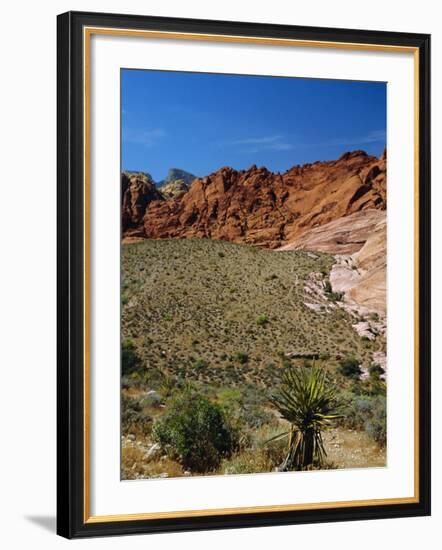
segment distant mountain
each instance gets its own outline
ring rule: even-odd
[[[176,168],[170,168],[167,175],[165,179],[158,182],[156,186],[161,187],[165,185],[178,180],[182,180],[188,187],[196,177],[196,176],[184,170]]]

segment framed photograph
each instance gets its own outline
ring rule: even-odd
[[[419,34],[71,12],[58,16],[58,533],[66,538],[429,515],[430,505],[430,36]]]

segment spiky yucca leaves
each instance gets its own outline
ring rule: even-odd
[[[314,463],[320,467],[323,466],[326,453],[322,437],[322,431],[330,425],[332,420],[339,418],[334,387],[327,386],[324,369],[314,367],[290,368],[284,373],[281,386],[277,394],[272,397],[271,401],[284,419],[291,423],[291,428],[286,432],[280,434],[268,441],[273,441],[284,437],[288,438],[287,456],[280,468],[283,471],[309,469]]]

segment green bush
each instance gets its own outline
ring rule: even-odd
[[[359,362],[356,358],[346,358],[340,362],[338,368],[338,372],[344,376],[351,379],[359,379],[362,373]]]
[[[141,360],[136,351],[135,345],[131,339],[127,339],[122,342],[121,354],[122,370],[122,376],[126,376],[140,370],[142,364]]]
[[[370,377],[374,380],[379,380],[381,375],[385,374],[385,372],[383,368],[378,364],[374,363],[372,363],[369,368],[369,373]]]
[[[345,424],[353,428],[364,429],[370,437],[382,445],[385,445],[387,436],[386,413],[386,399],[382,396],[368,397],[360,397],[355,399],[348,404],[345,410]]]
[[[201,359],[197,359],[193,364],[193,368],[197,369],[198,370],[203,369],[207,367],[207,362],[203,359],[199,358]]]
[[[268,315],[262,314],[257,317],[256,322],[258,326],[265,326],[269,321]]]
[[[185,468],[197,472],[206,472],[214,470],[220,465],[222,458],[230,456],[236,445],[236,435],[229,423],[221,406],[211,402],[206,398],[191,391],[185,391],[174,396],[168,404],[167,412],[154,424],[153,437],[170,457],[180,461]]]
[[[243,352],[238,352],[235,354],[235,358],[240,364],[244,364],[248,363],[249,359],[249,357],[247,353]]]
[[[342,300],[344,296],[344,292],[335,292],[332,290],[332,286],[328,278],[325,282],[324,287],[325,294],[326,294],[330,301],[335,302],[340,301]]]
[[[386,403],[385,399],[379,399],[376,401],[376,405],[373,409],[372,413],[372,417],[365,422],[365,429],[367,433],[370,437],[376,441],[381,445],[385,445],[387,437],[386,412]]]

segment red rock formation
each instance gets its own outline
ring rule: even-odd
[[[123,172],[121,175],[121,194],[122,204],[121,208],[122,224],[122,229],[124,237],[135,236],[144,237],[143,222],[147,206],[152,200],[162,200],[163,197],[147,174]]]
[[[378,159],[359,150],[341,156],[338,160],[295,166],[283,174],[269,172],[266,168],[252,167],[244,172],[225,167],[206,177],[195,179],[187,193],[168,200],[154,199],[146,208],[142,229],[138,224],[138,219],[132,223],[147,238],[205,237],[252,244],[270,248],[276,248],[293,240],[308,230],[361,210],[386,208],[386,196],[385,155]]]

